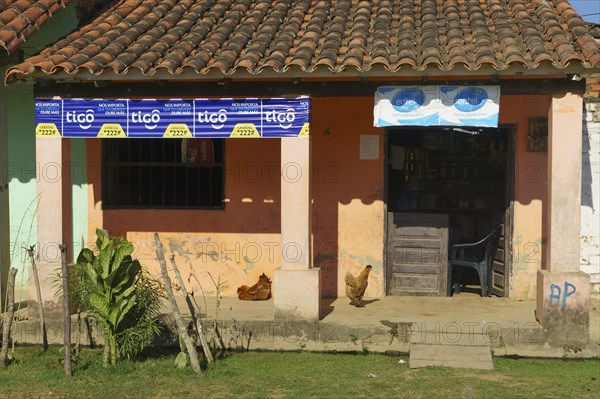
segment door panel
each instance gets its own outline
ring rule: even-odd
[[[500,236],[492,265],[491,288],[492,294],[502,297],[507,296],[506,287],[508,282],[507,251],[506,245],[508,241],[506,234],[506,222],[507,216],[505,216],[505,221],[501,227]]]
[[[388,215],[388,252],[386,270],[388,295],[413,296],[446,296],[447,274],[447,252],[449,216],[444,214],[404,213],[390,213]]]
[[[492,266],[491,287],[492,294],[503,297],[509,296],[508,289],[511,270],[510,266],[512,261],[511,254],[512,227],[513,219],[513,211],[515,163],[516,134],[514,129],[507,129],[507,154],[505,188],[505,210],[501,232],[497,248]]]

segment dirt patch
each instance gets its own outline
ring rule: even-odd
[[[416,379],[415,378],[415,376],[413,372],[409,370],[410,371],[405,371],[403,374],[404,378],[408,381]]]
[[[505,381],[510,380],[510,378],[506,376],[499,374],[487,374],[483,375],[477,375],[476,377],[482,380],[491,381]]]
[[[472,378],[476,378],[480,380],[495,382],[500,382],[511,381],[511,384],[518,385],[518,382],[514,381],[512,377],[504,375],[496,371],[489,372],[475,373],[470,373],[464,369],[464,372],[458,373],[457,377],[470,379]]]

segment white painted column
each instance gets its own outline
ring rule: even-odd
[[[580,235],[581,171],[582,147],[582,97],[568,93],[565,97],[553,97],[548,121],[549,137],[548,172],[548,245],[546,261],[546,270],[555,273],[579,271],[580,247]]]
[[[311,142],[310,138],[281,138],[281,234],[282,264],[281,269],[275,270],[273,289],[273,294],[276,319],[317,321],[319,317],[320,295],[320,269],[312,268],[311,253],[311,203],[310,182]]]
[[[37,229],[38,243],[36,249],[38,255],[37,266],[40,282],[43,302],[46,314],[61,313],[61,303],[54,295],[52,284],[49,277],[61,267],[61,257],[59,246],[64,240],[63,228],[65,193],[63,189],[63,173],[70,173],[63,169],[63,159],[65,155],[63,139],[52,137],[36,137],[36,174],[37,192],[39,204],[37,210]],[[37,316],[37,297],[33,278],[30,278],[28,291],[29,299],[29,313]],[[33,276],[31,269],[28,275]]]
[[[311,268],[310,245],[311,202],[310,187],[311,140],[304,138],[281,138],[281,160],[282,164],[281,183],[281,228],[282,250],[282,269],[289,270],[305,270]]]
[[[5,75],[6,67],[0,67],[0,288],[0,309],[4,309],[5,293],[5,286],[10,265],[10,253],[9,206],[8,178],[7,174],[8,164],[8,132],[7,109],[8,105],[7,98],[7,91],[2,80]]]
[[[537,286],[537,317],[550,333],[550,341],[560,345],[575,342],[587,342],[589,331],[589,305],[590,283],[589,275],[580,272],[581,178],[582,138],[582,108],[583,104],[582,95],[567,93],[553,96],[549,112],[548,187],[547,212],[548,228],[548,247],[545,261],[543,265],[544,270],[538,271]]]

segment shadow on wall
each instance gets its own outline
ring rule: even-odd
[[[369,97],[314,98],[312,119],[313,169],[304,173],[310,173],[313,203],[312,220],[314,265],[322,268],[322,297],[336,297],[340,289],[340,274],[373,256],[382,274],[383,257],[383,130],[372,127],[373,98]],[[138,232],[243,234],[250,235],[280,235],[281,189],[279,171],[287,166],[280,164],[280,141],[276,139],[248,140],[226,140],[225,196],[228,200],[224,210],[100,210],[101,197],[100,176],[91,182],[90,229],[100,225],[114,235],[125,235]],[[534,251],[522,253],[515,267],[536,270],[540,268],[545,251],[544,244],[546,235],[547,153],[527,151],[528,117],[533,116],[547,116],[550,103],[549,96],[502,96],[500,123],[517,125],[517,137],[515,180],[515,210],[518,218],[515,222],[515,239],[523,252],[530,243],[538,246]],[[359,161],[359,138],[361,134],[379,135],[380,141],[380,155],[377,161]],[[88,164],[101,165],[101,146],[99,140],[87,140]]]
[[[586,124],[586,128],[583,133],[582,154],[582,181],[581,206],[588,207],[594,210],[595,208],[593,199],[593,187],[594,179],[592,171],[592,164],[593,160],[591,159],[592,149],[592,135],[594,134],[598,135],[598,131],[590,131],[588,126],[589,122],[586,122],[589,118],[591,122],[594,118],[599,121],[594,123],[600,123],[600,117],[593,112],[590,114],[585,107],[584,110],[584,123]],[[600,101],[598,104],[600,108]]]
[[[315,267],[322,268],[322,297],[336,297],[338,292],[338,265],[340,256],[350,259],[349,263],[362,265],[373,262],[371,257],[377,257],[381,274],[383,231],[383,213],[379,212],[376,220],[370,220],[374,202],[383,200],[383,151],[377,161],[359,161],[359,134],[374,134],[380,136],[380,150],[383,146],[382,131],[372,127],[373,98],[314,99],[312,130],[313,161],[311,170],[299,172],[310,174],[312,197],[313,262]],[[293,183],[297,168],[293,165],[281,165],[279,139],[246,140],[232,139],[226,141],[225,170],[225,192],[226,204],[224,210],[124,209],[101,210],[101,175],[90,181],[92,198],[90,212],[88,239],[93,240],[93,228],[101,226],[113,235],[129,236],[143,232],[179,233],[182,241],[185,233],[194,233],[188,240],[206,239],[209,235],[239,234],[242,248],[254,237],[262,245],[260,236],[266,237],[281,234],[281,169]],[[101,165],[101,141],[91,138],[87,143],[88,164]],[[364,235],[369,226],[379,231],[379,236]],[[341,208],[344,208],[344,227],[342,232],[339,225]],[[231,235],[225,244],[226,250],[236,245]],[[360,248],[370,246],[375,249],[365,254]],[[353,115],[352,119],[333,117],[341,114]],[[346,244],[340,254],[340,234]],[[239,267],[244,268],[247,264],[242,257]]]
[[[517,124],[517,142],[515,172],[515,207],[513,261],[513,294],[517,297],[531,297],[535,292],[535,282],[530,277],[538,270],[546,268],[548,225],[547,215],[548,211],[548,151],[533,151],[528,147],[529,117],[547,117],[551,106],[551,97],[540,95],[524,95],[520,96],[503,96],[501,106],[501,122],[512,122]],[[582,170],[582,203],[586,202],[583,196],[586,191],[591,190],[591,180],[585,180],[585,176],[590,174],[589,157],[589,144],[584,134],[583,139]],[[561,151],[559,146],[555,151]]]

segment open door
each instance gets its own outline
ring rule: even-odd
[[[385,273],[387,295],[446,296],[448,251],[454,244],[476,242],[502,223],[502,228],[488,284],[492,293],[498,296],[508,296],[512,252],[511,248],[515,168],[515,130],[513,126],[502,126],[498,128],[395,128],[386,131],[385,193],[386,223]],[[478,284],[478,279],[466,272],[459,276],[465,285]]]
[[[498,244],[492,266],[492,272],[491,281],[492,279],[491,290],[492,294],[502,297],[507,296],[508,278],[508,271],[506,258],[507,248],[507,243],[508,241],[506,232],[507,230],[507,225],[505,221],[502,226]]]
[[[511,272],[510,265],[512,265],[512,250],[511,246],[512,238],[513,211],[515,164],[516,136],[516,132],[514,128],[506,128],[507,132],[507,150],[505,201],[505,209],[502,228],[497,248],[492,267],[491,284],[491,290],[492,294],[502,297],[509,297],[509,277]]]

